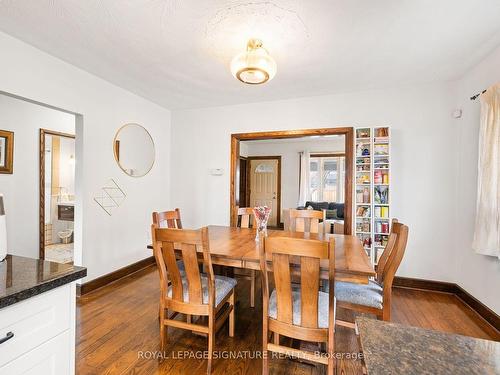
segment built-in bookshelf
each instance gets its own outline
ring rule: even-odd
[[[355,204],[354,227],[355,233],[361,241],[373,264],[377,264],[387,242],[390,232],[391,219],[390,202],[391,185],[390,160],[390,127],[364,127],[356,128],[355,141]]]

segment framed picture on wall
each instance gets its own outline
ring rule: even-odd
[[[13,160],[14,138],[14,133],[9,131],[0,130],[0,174],[13,174]]]

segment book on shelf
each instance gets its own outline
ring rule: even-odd
[[[375,157],[374,164],[377,165],[385,164],[389,164],[389,159],[385,156],[380,155],[376,155]]]
[[[361,129],[356,129],[356,137],[359,138],[370,138],[371,134],[371,129],[369,128],[359,128]]]
[[[381,144],[375,144],[374,147],[374,153],[377,157],[377,155],[384,156],[389,154],[389,145],[385,143]]]
[[[356,216],[358,217],[369,218],[370,216],[370,207],[368,206],[358,206],[356,212]]]
[[[375,218],[378,219],[389,219],[389,207],[385,206],[375,206],[374,208]]]
[[[388,137],[389,135],[389,128],[387,127],[382,127],[380,128],[375,128],[374,135],[377,138],[381,138]]]
[[[377,204],[388,204],[389,200],[389,190],[388,186],[375,186],[374,189],[374,202]]]
[[[362,143],[358,143],[356,149],[356,156],[359,157],[368,157],[371,155],[370,144]]]
[[[389,234],[389,223],[386,221],[376,221],[375,224],[375,231],[378,233]]]

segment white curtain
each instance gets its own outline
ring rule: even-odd
[[[305,206],[305,202],[309,200],[309,187],[310,165],[310,155],[309,151],[304,151],[300,153],[300,176],[299,195],[299,199],[298,206]]]
[[[473,248],[477,253],[492,256],[500,257],[500,84],[496,84],[488,89],[481,97],[481,115],[480,122],[478,173],[478,192],[476,214],[475,230],[473,244]]]

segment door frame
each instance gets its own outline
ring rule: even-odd
[[[45,259],[45,190],[45,151],[44,153],[45,145],[45,135],[50,135],[63,137],[75,139],[75,135],[71,134],[64,133],[56,131],[40,128],[39,135],[39,259]]]
[[[353,160],[354,150],[354,127],[338,127],[336,128],[324,128],[295,130],[275,131],[231,134],[230,174],[230,222],[233,227],[237,223],[237,219],[235,210],[236,206],[236,191],[239,190],[239,182],[236,178],[239,173],[240,141],[249,140],[278,139],[306,137],[308,136],[335,135],[344,135],[346,160],[345,189],[345,207],[344,230],[344,234],[352,234],[353,196],[353,186],[354,164]]]
[[[277,220],[276,226],[281,228],[281,164],[282,156],[247,156],[247,175],[246,186],[247,192],[246,197],[247,199],[245,203],[247,208],[249,205],[251,194],[251,186],[250,182],[251,174],[251,160],[278,160],[277,175]]]

